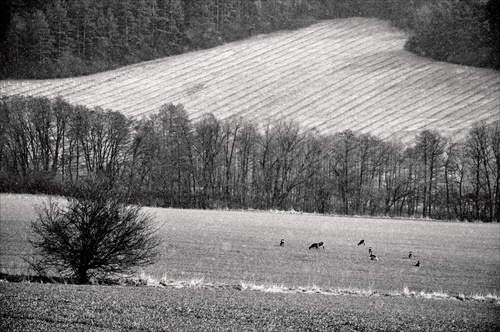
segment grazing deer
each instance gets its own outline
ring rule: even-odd
[[[378,259],[376,255],[372,254],[370,256],[371,261],[372,260],[378,261]]]
[[[413,256],[411,251],[410,250],[408,257],[410,260],[412,257]]]
[[[416,261],[418,262],[414,265],[417,267],[420,267],[421,266],[420,261]]]
[[[372,249],[370,246],[368,250],[369,252],[370,257],[373,253]]]
[[[309,246],[309,251],[312,247],[313,248],[319,249],[319,247],[323,247],[324,250],[324,242],[318,242],[320,243],[315,243],[311,244],[310,248]]]
[[[358,244],[358,246],[362,244],[365,245],[365,241],[363,238]]]
[[[281,239],[280,244],[281,247],[283,247],[285,242],[284,243],[284,239]]]

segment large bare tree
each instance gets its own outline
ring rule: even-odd
[[[38,210],[38,219],[31,223],[32,234],[30,241],[39,255],[39,259],[34,261],[38,269],[55,269],[60,273],[76,279],[78,283],[83,284],[88,283],[91,277],[96,276],[101,277],[109,273],[125,272],[136,266],[143,266],[153,263],[160,241],[151,216],[142,212],[138,206],[128,206],[123,201],[123,197],[110,185],[110,181],[98,180],[88,180],[75,187],[72,193],[73,197],[69,197],[67,204],[63,205],[50,201]]]

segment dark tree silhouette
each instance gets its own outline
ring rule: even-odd
[[[494,45],[498,37],[498,1],[462,0],[379,0],[375,1],[357,0],[283,0],[277,1],[229,0],[3,0],[0,7],[0,38],[0,78],[48,78],[84,75],[156,58],[198,49],[211,47],[257,34],[306,26],[320,19],[359,16],[386,19],[396,26],[409,30],[411,37],[406,47],[413,52],[441,60],[472,65],[499,68],[498,47]]]
[[[166,207],[211,208],[215,207],[273,209],[358,215],[422,216],[438,219],[497,221],[500,215],[500,122],[479,122],[472,126],[466,138],[456,141],[431,130],[423,130],[406,146],[396,141],[388,141],[351,131],[328,136],[305,130],[293,122],[271,123],[265,126],[240,119],[219,119],[208,113],[192,123],[182,105],[165,104],[155,115],[139,120],[126,117],[118,112],[69,104],[62,99],[51,100],[47,98],[15,96],[0,98],[0,191],[73,195],[71,184],[91,176],[105,176],[133,203]]]
[[[75,278],[77,283],[84,284],[88,283],[91,277],[101,277],[110,273],[125,272],[136,266],[143,266],[153,263],[160,241],[155,229],[152,216],[142,213],[139,207],[124,204],[122,198],[106,180],[86,180],[72,191],[73,197],[68,198],[68,205],[63,205],[50,201],[38,210],[38,219],[31,224],[32,236],[29,241],[40,255],[40,259],[34,263],[45,269],[54,268],[62,274]]]

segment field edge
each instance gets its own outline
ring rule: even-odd
[[[225,290],[236,290],[244,292],[278,293],[283,294],[299,294],[333,296],[381,297],[401,297],[417,299],[457,301],[466,302],[491,303],[500,306],[500,299],[496,293],[489,293],[485,295],[479,293],[467,295],[461,293],[457,295],[453,295],[440,291],[434,291],[430,292],[410,290],[406,285],[401,290],[383,291],[377,291],[370,288],[346,287],[322,288],[314,284],[310,284],[306,286],[297,286],[293,287],[282,284],[274,284],[270,283],[260,284],[250,281],[242,280],[236,284],[216,282],[206,282],[204,277],[188,279],[174,279],[164,276],[159,280],[142,272],[137,276],[120,276],[98,280],[93,280],[93,283],[86,286],[131,287],[150,287],[164,289],[183,289],[187,288],[192,289]],[[38,277],[18,275],[12,275],[4,273],[0,273],[0,285],[12,283],[29,284],[43,284],[76,285],[71,279],[44,277]]]

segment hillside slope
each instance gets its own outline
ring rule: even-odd
[[[403,49],[407,37],[404,33],[389,26],[387,22],[371,19],[351,18],[323,22],[304,29],[261,36],[215,48],[157,60],[85,77],[67,79],[26,81],[12,80],[0,81],[0,95],[62,96],[73,103],[113,109],[129,115],[140,116],[157,111],[160,105],[171,102],[184,104],[192,119],[196,119],[205,112],[211,112],[220,118],[235,116],[247,117],[258,122],[281,119],[293,119],[306,128],[315,128],[321,133],[332,133],[348,129],[371,133],[384,139],[393,137],[409,141],[422,129],[437,129],[446,136],[462,137],[473,122],[483,120],[490,122],[500,119],[500,72],[492,70],[468,67],[437,62],[411,54]]]

